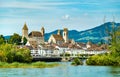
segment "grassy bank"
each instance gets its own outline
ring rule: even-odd
[[[59,64],[57,63],[50,63],[40,62],[26,63],[13,62],[13,63],[0,62],[0,68],[49,68],[59,66]]]

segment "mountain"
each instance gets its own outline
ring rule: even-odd
[[[112,29],[112,27],[113,23],[116,29],[119,25],[120,27],[120,23],[111,22],[107,22],[94,28],[83,31],[69,30],[68,36],[70,39],[74,39],[76,42],[85,42],[85,43],[90,40],[95,43],[97,43],[101,41],[101,40],[105,42],[107,40],[108,34],[107,36],[107,31],[111,31]],[[48,33],[45,34],[45,40],[47,41],[49,38],[51,34],[57,34],[57,30],[55,30],[55,31]],[[61,30],[61,34],[63,31],[64,30]]]
[[[4,36],[5,40],[9,40],[11,36],[9,34],[8,36]]]

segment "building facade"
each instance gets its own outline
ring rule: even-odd
[[[52,34],[49,39],[48,42],[48,43],[52,44],[50,43],[59,44],[67,43],[68,41],[68,30],[69,29],[65,28],[64,27],[63,34],[62,36],[60,31],[59,29],[57,34]]]
[[[37,45],[42,44],[44,44],[44,36],[45,30],[43,26],[41,29],[41,31],[33,31],[29,33],[28,32],[28,28],[26,24],[27,23],[25,23],[22,29],[22,43],[23,41],[24,36],[27,40],[27,44],[30,45],[31,45],[30,42],[32,41],[36,42]]]

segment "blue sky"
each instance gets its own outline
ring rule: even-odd
[[[21,36],[21,30],[25,22],[27,23],[29,30],[29,32],[33,30],[40,30],[43,25],[45,28],[46,33],[53,31],[57,29],[62,29],[66,27],[70,30],[72,30],[72,29],[80,31],[92,28],[99,25],[103,23],[103,19],[105,15],[106,17],[105,21],[108,22],[108,21],[112,21],[114,15],[116,23],[117,22],[120,22],[120,0],[0,0],[0,34],[6,35],[10,35],[14,33],[19,33]]]

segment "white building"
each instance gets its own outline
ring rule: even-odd
[[[52,34],[49,39],[48,42],[48,43],[52,44],[50,43],[59,44],[67,43],[68,41],[68,30],[69,29],[65,28],[64,27],[63,34],[62,36],[59,29],[57,34]]]

